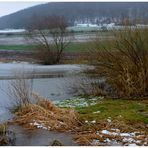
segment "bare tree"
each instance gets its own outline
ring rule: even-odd
[[[65,28],[67,28],[67,24],[64,18],[59,16],[51,16],[43,17],[35,16],[34,15],[33,20],[28,28],[29,37],[33,42],[34,43],[38,45],[38,56],[43,62],[44,60],[44,64],[55,64],[60,63],[62,56],[63,53],[66,47],[68,46],[72,39],[72,33]]]

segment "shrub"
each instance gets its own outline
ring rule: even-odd
[[[35,59],[39,60],[43,65],[48,65],[57,64],[58,62],[57,61],[57,57],[56,50],[52,49],[47,49],[49,48],[39,45],[41,46],[38,46],[36,50]],[[61,58],[62,60],[62,57]]]
[[[112,85],[113,93],[115,94],[119,97],[143,97],[148,95],[148,29],[139,29],[135,28],[137,29],[127,29],[120,31],[114,31],[114,37],[111,43],[110,41],[110,49],[106,48],[107,44],[108,43],[101,45],[98,38],[96,41],[98,41],[96,45],[97,45],[97,49],[100,49],[97,52],[97,64],[96,68],[97,72],[100,76],[105,77],[108,84]]]

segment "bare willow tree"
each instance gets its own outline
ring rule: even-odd
[[[29,40],[30,38],[32,42],[36,44],[38,48],[37,57],[45,63],[43,64],[55,64],[60,63],[63,53],[65,49],[70,43],[73,37],[72,33],[71,32],[67,30],[67,24],[64,18],[65,17],[55,16],[48,16],[44,17],[34,16],[28,28],[27,28],[28,30]]]

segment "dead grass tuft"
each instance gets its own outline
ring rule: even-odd
[[[23,126],[29,129],[40,128],[44,129],[51,130],[65,131],[74,129],[79,123],[78,116],[76,112],[74,110],[70,109],[62,109],[57,107],[52,103],[48,100],[42,97],[37,94],[33,94],[33,97],[38,99],[39,101],[35,104],[29,104],[26,106],[22,106],[22,108],[16,113],[17,117],[16,118],[13,122]]]

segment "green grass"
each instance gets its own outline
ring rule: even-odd
[[[65,50],[65,51],[70,52],[81,52],[89,50],[89,43],[71,43]],[[35,45],[0,45],[0,50],[27,50],[25,51],[33,50],[35,47]]]
[[[83,43],[72,43],[68,46],[67,47],[65,50],[65,51],[72,52],[84,52],[89,50],[90,48],[90,44],[87,42]]]
[[[106,46],[110,48],[111,46],[111,42],[113,41],[104,40],[102,40],[98,42],[94,45],[94,42],[87,41],[85,42],[80,42],[70,43],[69,46],[66,47],[65,51],[68,52],[83,52],[90,51],[92,49],[96,49],[96,47],[99,48],[96,46],[102,46],[101,49],[103,49],[103,46]],[[33,50],[35,47],[35,45],[31,45],[23,44],[19,45],[15,44],[17,45],[0,45],[0,50],[19,50],[17,51],[21,50],[26,51]],[[98,38],[106,37],[111,36],[113,35],[111,31],[98,31],[97,34]],[[92,33],[80,32],[75,32],[75,35],[81,35],[85,34],[87,36],[91,35],[95,35],[97,33],[94,33],[90,32]],[[18,35],[17,34],[15,35],[11,35],[11,37],[16,37],[16,36],[17,35],[18,37],[20,36]]]
[[[124,120],[124,121],[136,123],[136,122],[148,124],[148,101],[140,101],[122,100],[117,100],[107,99],[95,105],[87,107],[77,107],[76,109],[80,114],[81,117],[85,120],[97,120],[95,121],[105,120],[111,117],[111,119],[115,119]],[[100,113],[95,113],[93,112],[98,112],[96,111],[100,111]]]
[[[56,105],[60,107],[69,108],[75,108],[79,113],[83,120],[95,120],[99,121],[108,119],[110,116],[112,120],[117,119],[127,121],[129,122],[130,121],[134,123],[136,122],[148,123],[148,100],[143,101],[137,100],[132,100],[114,99],[103,99],[103,97],[91,97],[94,99],[88,98],[79,97],[75,97],[73,98],[61,101],[55,102]]]
[[[26,51],[30,50],[33,50],[35,46],[36,45],[0,45],[0,50],[28,50]]]

